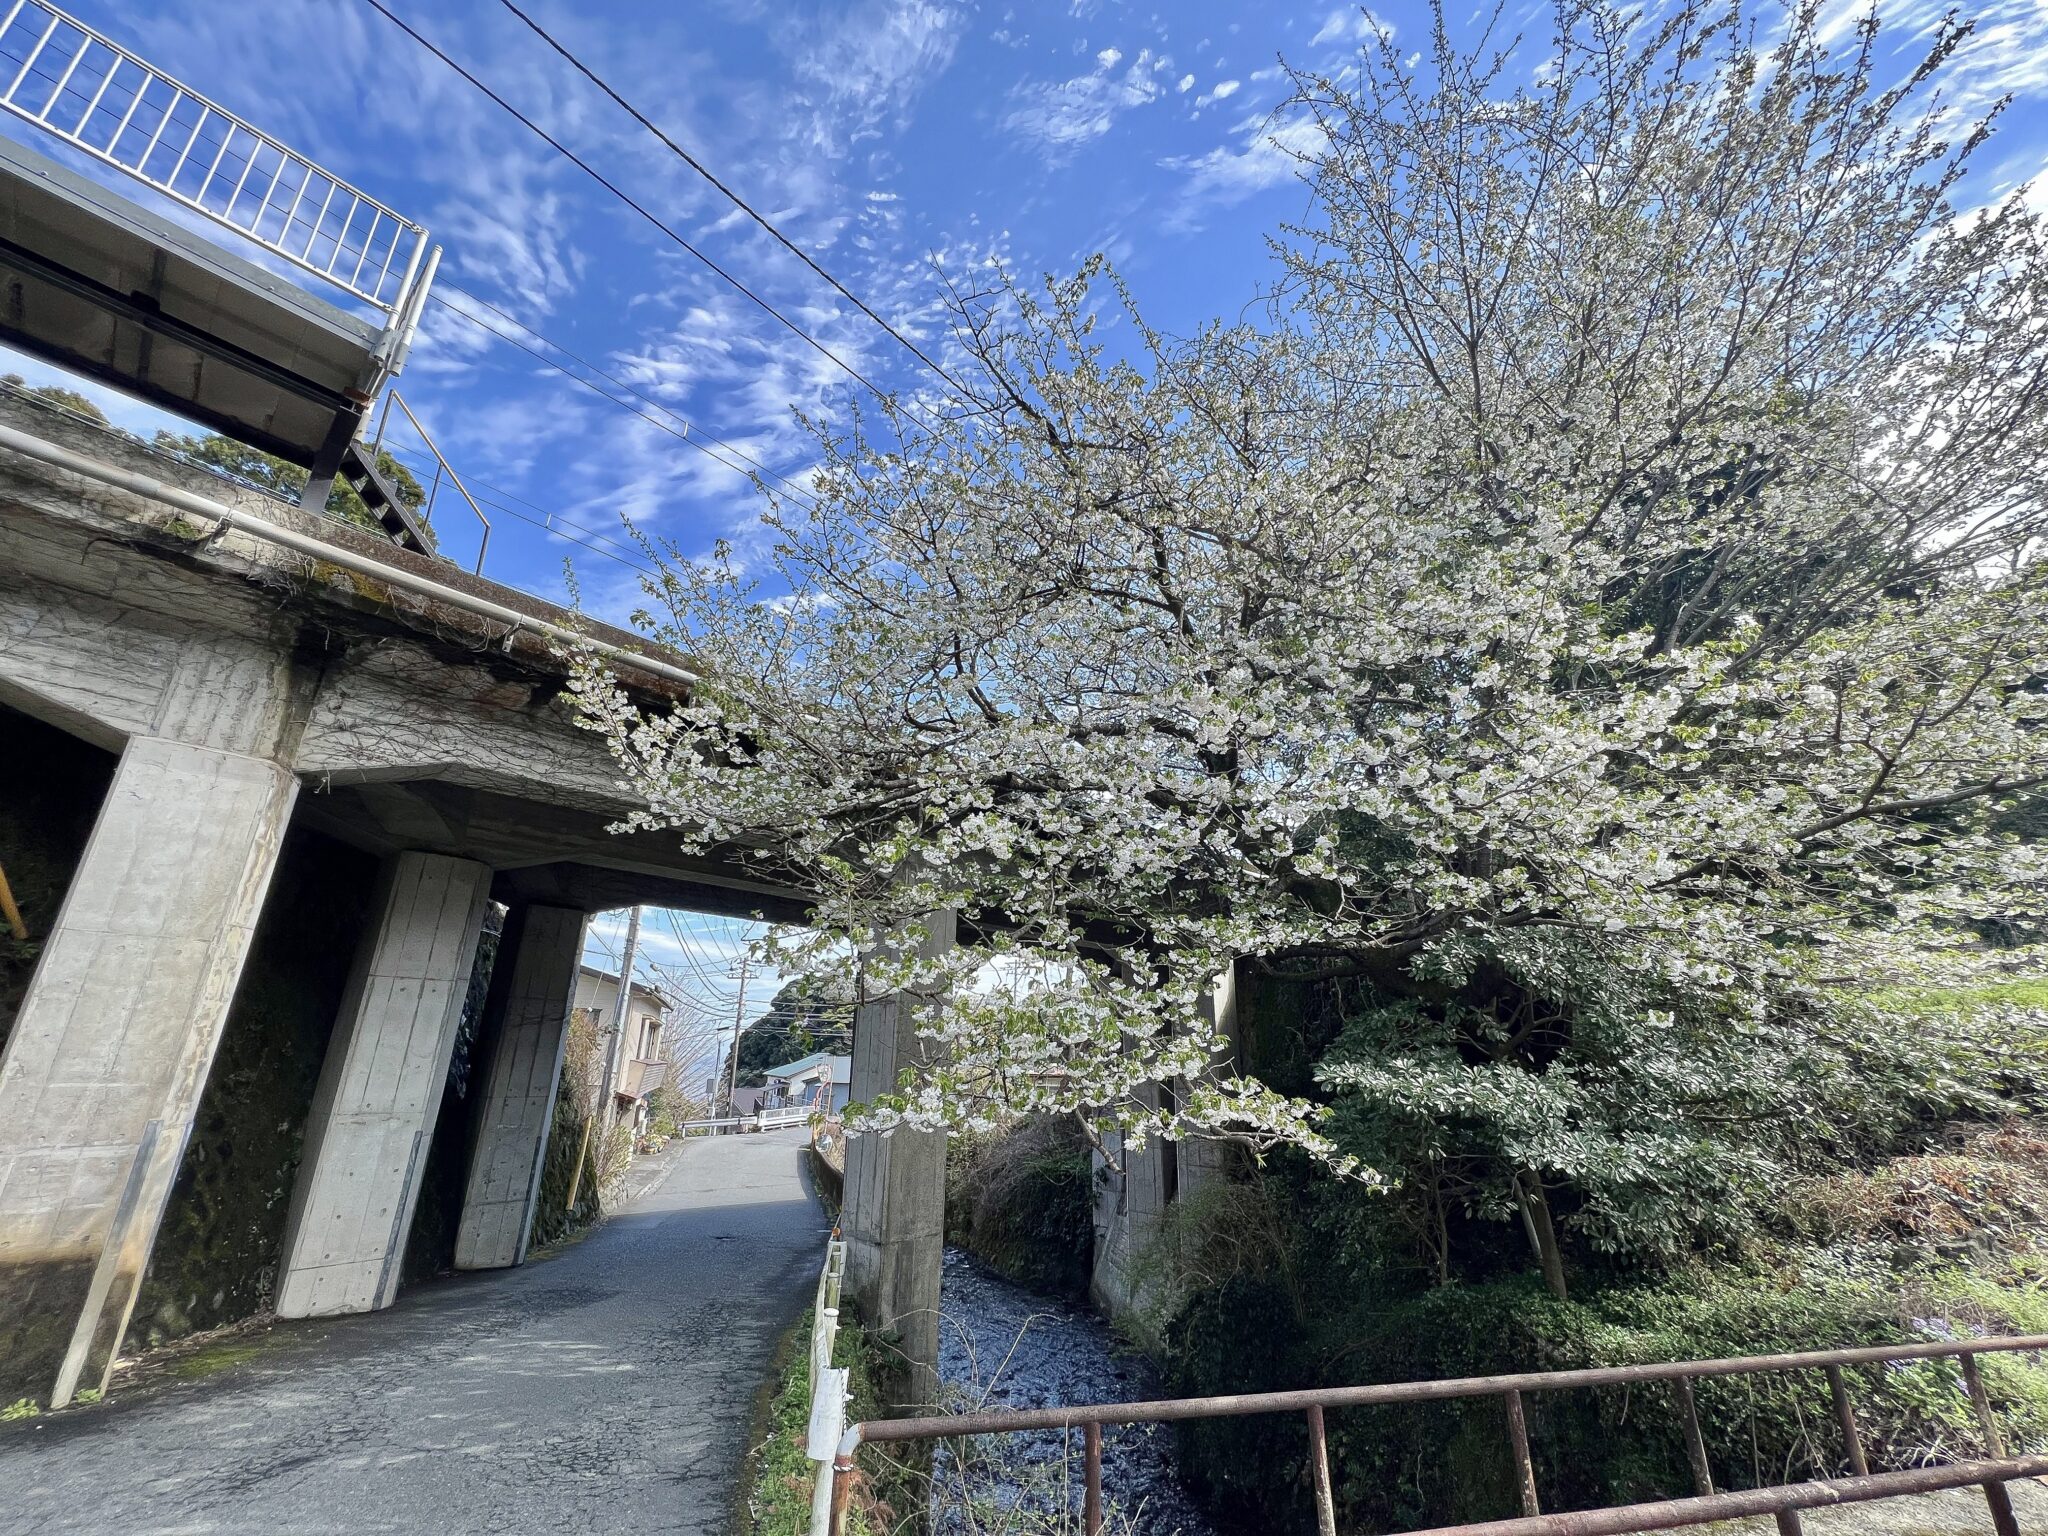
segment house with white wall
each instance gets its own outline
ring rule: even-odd
[[[666,1082],[670,1069],[665,1050],[664,1029],[667,1001],[657,988],[636,979],[630,989],[620,1029],[620,975],[585,963],[579,969],[572,1006],[594,1023],[601,1046],[608,1042],[612,1053],[611,1079],[617,1115],[637,1132],[644,1128],[648,1095]],[[601,1049],[593,1058],[594,1081],[587,1086],[594,1092],[601,1086],[605,1055]]]
[[[770,1069],[765,1073],[767,1093],[764,1108],[803,1104],[822,1108],[835,1115],[842,1111],[850,1098],[851,1056],[819,1052]]]

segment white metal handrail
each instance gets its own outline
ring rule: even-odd
[[[839,1442],[844,1433],[849,1370],[832,1366],[838,1323],[840,1297],[846,1258],[846,1244],[835,1229],[828,1246],[817,1290],[810,1348],[810,1414],[807,1427],[806,1456],[817,1464],[809,1529],[811,1536],[826,1536],[831,1520],[835,1476],[834,1469]]]
[[[378,462],[391,409],[394,405],[404,414],[436,463],[435,487],[425,505],[425,514],[430,525],[433,508],[443,476],[452,484],[483,527],[473,571],[481,575],[492,529],[491,522],[397,389],[392,387],[387,393],[370,453],[370,462],[374,467]]]
[[[749,1115],[734,1115],[693,1120],[676,1126],[679,1134],[695,1130],[716,1131],[729,1128],[736,1130],[749,1127],[755,1130],[774,1129],[807,1122],[819,1112],[810,1106],[799,1105],[780,1109],[764,1109]]]
[[[144,61],[76,18],[40,0],[0,0],[7,8],[0,29],[0,106],[63,140],[392,315],[405,303],[426,250],[425,230]]]

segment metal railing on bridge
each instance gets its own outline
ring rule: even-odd
[[[83,22],[40,0],[0,0],[7,6],[0,27],[0,107],[252,240],[270,252],[394,316],[412,300],[427,241],[425,229],[263,133],[242,118],[169,77]]]
[[[707,1133],[762,1131],[806,1124],[820,1113],[808,1104],[787,1107],[761,1110],[751,1114],[708,1118],[684,1122],[677,1126],[677,1133],[684,1135],[699,1131]]]
[[[1088,1536],[1102,1531],[1102,1426],[1170,1422],[1298,1412],[1305,1416],[1320,1536],[1336,1536],[1335,1506],[1325,1433],[1325,1411],[1479,1398],[1501,1400],[1522,1516],[1414,1533],[1419,1536],[1608,1536],[1686,1528],[1746,1517],[1773,1516],[1781,1536],[1801,1536],[1800,1510],[1889,1499],[1974,1485],[1982,1488],[1996,1536],[2022,1536],[2006,1485],[2017,1479],[2048,1475],[2048,1455],[2009,1456],[1976,1360],[1984,1353],[2048,1351],[2048,1335],[1919,1344],[1200,1398],[960,1414],[855,1423],[843,1433],[834,1462],[829,1536],[842,1536],[854,1486],[857,1454],[863,1445],[1080,1428],[1083,1433],[1083,1526]],[[1524,1393],[1669,1382],[1696,1489],[1693,1497],[1544,1515],[1523,1406]],[[1850,1476],[1717,1493],[1694,1402],[1693,1385],[1697,1380],[1805,1370],[1825,1371]],[[1868,1467],[1846,1375],[1850,1368],[1953,1359],[1977,1421],[1987,1458],[1873,1474]]]

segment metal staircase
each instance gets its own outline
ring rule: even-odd
[[[402,500],[396,486],[381,473],[376,464],[377,449],[353,439],[345,450],[337,475],[356,492],[372,515],[378,519],[396,545],[428,555],[435,554],[435,548],[423,522]]]

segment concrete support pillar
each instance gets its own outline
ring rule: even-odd
[[[297,786],[290,772],[261,756],[138,736],[125,749],[60,914],[49,933],[0,1065],[0,1401],[47,1395],[59,1407],[82,1388],[103,1389],[126,1325],[277,858]]]
[[[528,1243],[567,1037],[567,1029],[588,918],[579,910],[531,904],[512,911],[501,940],[484,1027],[492,1036],[478,1128],[455,1251],[457,1269],[512,1267],[524,1260]]]
[[[1242,1040],[1239,1016],[1239,997],[1246,980],[1235,967],[1217,977],[1204,1002],[1218,1035],[1224,1043],[1212,1070],[1215,1079],[1223,1079],[1235,1073]],[[1190,1195],[1207,1185],[1229,1179],[1238,1150],[1230,1142],[1213,1137],[1191,1137],[1179,1147],[1177,1174],[1178,1196]]]
[[[1191,1137],[1178,1143],[1150,1140],[1142,1151],[1114,1147],[1122,1170],[1098,1178],[1095,1217],[1095,1250],[1090,1292],[1097,1307],[1112,1316],[1128,1315],[1142,1299],[1133,1271],[1171,1207],[1184,1196],[1230,1175],[1231,1143],[1211,1137]],[[1202,1003],[1225,1043],[1211,1071],[1219,1077],[1234,1071],[1239,1038],[1237,972],[1233,969],[1217,977]],[[1160,1108],[1163,1094],[1185,1094],[1185,1083],[1139,1089],[1141,1100]],[[1099,1176],[1106,1165],[1099,1152],[1094,1160]]]
[[[409,851],[392,860],[382,881],[377,921],[358,956],[315,1093],[280,1266],[277,1309],[284,1318],[359,1312],[387,1307],[395,1297],[411,1219],[477,951],[491,878],[490,868],[474,861]]]
[[[910,1366],[912,1403],[936,1402],[940,1288],[943,1256],[946,1137],[942,1132],[898,1131],[886,1135],[856,1134],[849,1137],[841,1228],[847,1242],[846,1291],[869,1326],[896,1333]],[[896,1089],[901,1072],[923,1064],[926,1045],[916,1035],[920,1000],[915,994],[892,994],[861,1002],[856,1009],[850,1091],[854,1101],[865,1102]],[[928,918],[924,954],[934,957],[952,947],[958,930],[955,914],[941,911]]]
[[[1178,1147],[1153,1137],[1141,1150],[1125,1145],[1120,1134],[1113,1133],[1107,1138],[1122,1170],[1097,1181],[1096,1238],[1090,1297],[1102,1311],[1114,1317],[1129,1312],[1139,1297],[1131,1270],[1153,1239],[1161,1219],[1177,1196]],[[1153,1108],[1159,1105],[1160,1089],[1154,1084],[1134,1090],[1140,1101]],[[1099,1171],[1104,1164],[1099,1152],[1095,1160]]]

